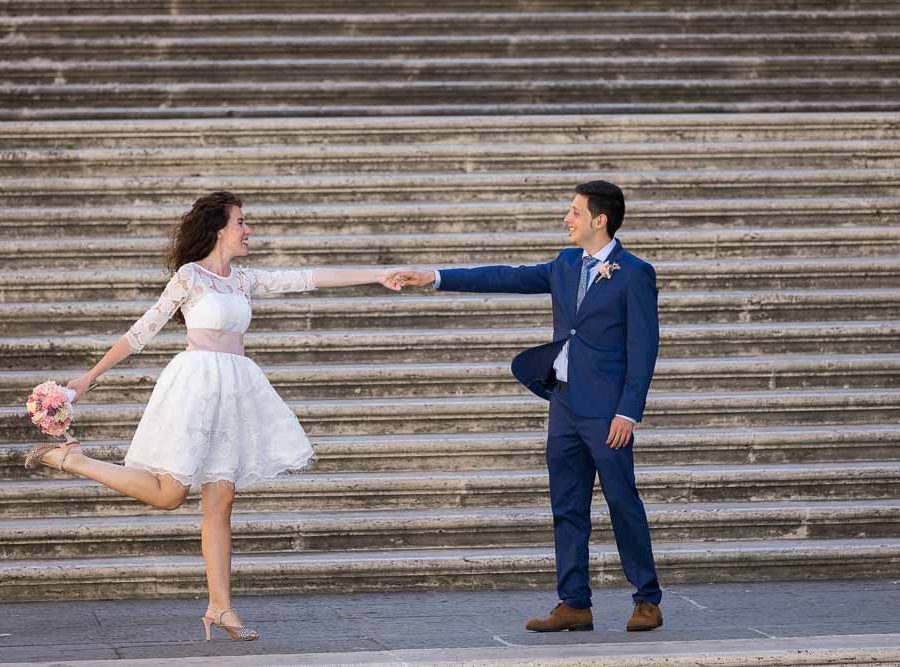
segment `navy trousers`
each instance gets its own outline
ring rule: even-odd
[[[619,555],[626,578],[635,588],[634,601],[646,601],[659,604],[661,597],[652,551],[649,527],[644,507],[635,484],[633,456],[633,440],[627,447],[612,449],[606,443],[610,422],[603,419],[580,418],[573,414],[568,406],[565,389],[557,388],[551,397],[546,458],[548,467],[554,528],[558,593],[560,600],[575,608],[587,608],[591,606],[588,544],[591,531],[591,502],[595,481],[599,473],[602,491],[608,507]]]

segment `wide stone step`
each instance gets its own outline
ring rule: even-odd
[[[322,332],[285,332],[249,333],[245,337],[248,355],[261,364],[345,363],[349,358],[358,363],[397,363],[487,361],[508,361],[522,349],[548,342],[553,338],[550,329],[526,328],[451,329],[443,330],[410,329],[398,337],[396,330],[338,330]],[[675,325],[661,326],[661,358],[666,359],[774,354],[858,354],[895,353],[900,321],[872,321]],[[0,364],[10,370],[89,368],[121,337],[107,336],[30,337],[0,337]],[[133,367],[165,364],[186,347],[184,333],[161,333],[138,355],[132,356],[121,365]]]
[[[657,285],[661,291],[747,290],[808,288],[822,289],[836,286],[837,277],[860,288],[880,288],[897,283],[900,266],[900,256],[874,256],[858,258],[787,258],[698,260],[687,262],[662,260],[654,263],[657,274]],[[65,299],[74,301],[125,300],[140,298],[158,299],[169,276],[164,270],[136,269],[95,269],[65,271],[65,280],[60,279],[61,273],[41,270],[0,271],[0,302],[28,302]],[[326,289],[310,292],[303,298],[312,299],[339,295],[354,296],[371,295],[386,296],[385,288],[375,284],[356,288]],[[366,266],[357,264],[353,268],[386,268],[386,264]],[[547,253],[541,259],[548,262],[554,258],[555,253]],[[257,268],[266,268],[264,264],[253,262]],[[456,265],[443,264],[440,268],[452,268]],[[297,263],[294,267],[309,266]]]
[[[270,266],[292,267],[314,264],[445,264],[481,262],[503,263],[520,262],[543,262],[559,253],[567,244],[563,229],[554,231],[429,234],[427,238],[402,234],[380,235],[320,235],[252,237],[250,243],[254,261]],[[720,259],[725,258],[824,257],[833,258],[851,246],[855,258],[883,255],[900,255],[900,229],[878,227],[758,229],[749,228],[726,230],[689,229],[665,231],[636,230],[622,233],[620,239],[628,250],[653,263]],[[47,268],[53,270],[120,268],[158,268],[168,245],[168,239],[93,238],[76,239],[8,240],[0,250],[0,261],[6,270]]]
[[[728,427],[688,427],[684,429],[656,429],[642,425],[637,436],[637,458],[640,463],[650,465],[669,465],[690,461],[696,464],[743,464],[832,463],[836,461],[891,461],[900,458],[900,425],[757,426],[752,428]],[[316,472],[362,472],[500,470],[523,468],[539,469],[545,465],[546,431],[511,431],[507,432],[466,434],[431,434],[368,436],[313,436],[317,454]],[[70,475],[45,467],[32,471],[23,468],[24,454],[36,441],[0,445],[0,479],[52,478],[71,479]],[[85,440],[82,444],[91,457],[121,464],[130,440]]]
[[[277,365],[264,368],[266,376],[282,397],[289,400],[310,400],[325,399],[485,395],[515,393],[520,387],[510,372],[509,361],[476,363],[382,364]],[[749,390],[834,387],[855,388],[888,388],[900,385],[900,353],[860,355],[780,355],[699,359],[662,359],[657,363],[652,388],[658,391],[676,391]],[[90,395],[92,402],[147,402],[161,368],[115,368],[100,378]],[[21,371],[0,371],[0,403],[14,405],[21,402],[32,387],[64,372],[56,370],[25,370]]]
[[[573,21],[577,21],[582,31],[603,35],[619,34],[696,33],[740,33],[752,25],[752,34],[834,31],[891,32],[900,30],[900,13],[895,8],[879,10],[853,6],[853,11],[670,11],[624,11],[606,8],[602,11],[566,11],[554,4],[553,11],[524,11],[518,4],[497,12],[433,12],[433,6],[414,13],[342,13],[332,10],[327,13],[301,13],[286,11],[264,14],[257,11],[232,14],[212,12],[208,14],[169,14],[82,16],[41,15],[0,17],[0,34],[19,37],[53,37],[62,34],[68,37],[116,38],[137,32],[143,37],[170,38],[181,36],[254,36],[312,35],[333,36],[485,34],[556,34],[562,38],[570,33]]]
[[[238,513],[232,518],[232,542],[234,553],[303,553],[344,551],[440,548],[540,547],[553,546],[553,518],[549,507],[514,507],[346,512]],[[744,540],[890,538],[900,529],[900,501],[852,501],[647,504],[646,509],[655,542]],[[200,515],[129,517],[88,517],[53,519],[0,519],[0,558],[5,560],[171,555],[194,555],[200,552]],[[592,541],[596,544],[615,543],[605,504],[598,502],[593,514]]]
[[[596,172],[529,171],[520,173],[513,172],[458,174],[446,173],[282,176],[174,177],[151,176],[53,179],[37,178],[0,178],[3,194],[1,206],[54,206],[67,204],[74,207],[129,203],[134,205],[173,204],[184,206],[203,192],[223,189],[255,193],[254,204],[246,202],[248,210],[256,203],[335,203],[333,198],[351,190],[373,202],[496,201],[498,197],[508,197],[508,204],[555,200],[572,191],[574,184],[596,178]],[[754,194],[771,198],[783,196],[811,196],[839,191],[845,196],[896,195],[896,183],[900,175],[900,169],[882,168],[860,169],[797,169],[647,171],[620,171],[615,178],[628,198],[746,197]]]
[[[763,55],[747,56],[712,53],[682,56],[597,56],[581,51],[575,56],[510,57],[506,56],[470,57],[455,54],[429,58],[414,54],[376,58],[371,55],[339,58],[231,56],[224,59],[203,59],[195,56],[189,60],[164,58],[147,48],[142,57],[116,61],[39,59],[4,62],[0,82],[12,86],[29,86],[29,90],[46,90],[45,86],[59,86],[175,84],[188,86],[221,84],[232,85],[252,82],[260,85],[305,82],[316,86],[322,82],[356,84],[367,82],[420,84],[450,82],[454,87],[467,82],[502,82],[507,86],[520,79],[538,82],[571,80],[573,71],[595,72],[618,71],[622,81],[636,82],[689,81],[764,80],[885,80],[893,79],[900,63],[900,56],[874,52],[860,55]]]
[[[235,556],[232,568],[232,590],[235,595],[263,595],[304,593],[472,589],[539,588],[551,591],[556,580],[553,548],[512,547],[485,549],[390,550],[370,552],[243,554]],[[827,580],[836,578],[883,579],[900,577],[900,539],[877,539],[654,543],[654,555],[660,579],[670,584],[708,582],[803,580]],[[7,601],[40,600],[154,598],[202,596],[207,592],[204,565],[200,555],[62,559],[35,562],[11,560],[0,563],[0,590]],[[624,585],[619,557],[613,546],[595,545],[590,548],[592,580],[594,586]]]
[[[900,108],[900,79],[896,78],[834,78],[710,79],[620,80],[584,78],[570,80],[446,81],[308,82],[136,83],[0,85],[0,120],[45,120],[70,119],[212,117],[441,115],[573,113],[590,114],[617,113],[744,112],[828,111],[836,113],[860,111],[891,111]]]
[[[672,392],[651,391],[644,417],[647,425],[661,428],[674,427],[792,425],[889,423],[900,418],[900,389],[795,389],[760,391]],[[380,435],[410,433],[466,433],[540,429],[546,426],[548,404],[535,396],[518,393],[514,395],[443,397],[344,399],[287,402],[309,433],[313,435]],[[94,438],[130,438],[145,407],[139,403],[82,404],[78,408],[74,433]],[[32,440],[38,434],[22,407],[0,407],[0,441],[25,442]]]
[[[0,13],[5,16],[58,15],[109,15],[113,7],[117,15],[169,14],[176,15],[230,15],[257,14],[261,12],[296,14],[315,14],[346,13],[379,15],[384,13],[385,4],[371,0],[313,0],[299,5],[288,0],[257,0],[251,4],[223,4],[207,0],[116,0],[114,4],[92,0],[79,0],[77,7],[67,0],[1,0]],[[889,10],[895,6],[887,0],[793,0],[790,7],[795,11],[826,13],[835,12]],[[522,8],[520,0],[454,0],[441,4],[441,10],[450,13],[519,12]],[[784,11],[784,2],[780,0],[735,0],[728,3],[729,10],[743,12]],[[391,3],[392,12],[433,13],[434,5],[418,0],[397,0]],[[596,10],[595,3],[578,0],[560,0],[553,3],[554,10],[585,13],[589,10]],[[709,12],[709,3],[703,0],[687,0],[678,5],[680,12]],[[611,0],[604,3],[604,10],[610,12],[635,11],[634,3],[623,0]],[[672,11],[671,4],[662,0],[642,0],[641,11]]]
[[[406,234],[480,232],[497,229],[498,219],[503,219],[504,229],[517,231],[547,231],[557,226],[563,217],[567,202],[560,198],[562,191],[549,196],[547,202],[492,202],[462,203],[442,202],[300,205],[270,205],[247,201],[245,208],[254,232],[259,235],[333,234],[338,225],[345,235],[383,233]],[[670,230],[705,227],[722,229],[748,227],[755,229],[821,227],[822,220],[830,216],[841,216],[861,226],[890,227],[900,212],[900,198],[893,196],[838,197],[823,195],[814,197],[780,197],[769,199],[709,199],[629,200],[627,221],[622,233],[638,230]],[[165,236],[194,199],[187,197],[178,205],[74,207],[0,207],[0,232],[8,239],[54,238],[64,240],[119,235],[134,239]],[[564,189],[569,193],[577,182],[574,178]]]
[[[439,299],[432,295],[417,296],[408,292],[400,296],[295,298],[258,300],[253,307],[253,327],[271,331],[293,331],[331,329],[400,327],[417,328],[426,320],[438,327],[468,328],[512,321],[519,325],[551,326],[550,298],[545,295],[442,295]],[[893,318],[900,309],[900,288],[826,290],[781,289],[777,291],[662,292],[659,296],[660,319],[665,324],[801,321],[881,320]],[[120,334],[154,304],[152,300],[100,302],[22,302],[0,303],[0,336],[59,335]],[[178,333],[180,325],[171,321],[164,330]]]
[[[302,35],[209,37],[205,36],[150,37],[130,36],[141,31],[139,26],[132,26],[132,31],[126,36],[103,40],[67,36],[63,33],[48,37],[15,39],[16,57],[23,59],[44,59],[51,53],[54,60],[79,61],[89,52],[92,60],[106,62],[151,56],[168,60],[208,59],[213,60],[232,60],[237,53],[256,58],[325,58],[392,57],[399,55],[421,57],[497,58],[508,57],[552,57],[560,55],[560,36],[555,34],[523,33],[512,35],[465,33],[460,34],[345,36],[310,36]],[[900,50],[897,32],[817,32],[783,33],[688,33],[576,34],[566,36],[568,46],[587,57],[638,57],[663,52],[675,57],[735,55],[745,56],[838,55],[897,54]]]
[[[182,118],[167,120],[135,120],[12,122],[0,126],[0,147],[6,150],[47,147],[65,150],[158,148],[182,148],[284,146],[367,146],[374,150],[386,144],[408,144],[420,147],[448,144],[518,144],[571,143],[574,150],[580,142],[650,144],[680,142],[807,141],[900,140],[900,120],[895,113],[832,113],[775,113],[616,115],[514,115],[510,116],[390,117],[218,119]]]
[[[353,510],[544,506],[550,502],[546,469],[535,470],[401,473],[328,473],[285,476],[269,482],[255,484],[236,496],[235,512],[349,511]],[[895,499],[900,491],[900,462],[850,463],[779,465],[637,467],[636,481],[644,501],[670,503],[810,500]],[[67,480],[36,480],[0,482],[0,519],[56,516],[158,514],[162,513],[90,481],[72,478]],[[198,507],[196,494],[174,513],[197,514]]]
[[[95,148],[70,150],[55,148],[15,148],[0,153],[0,176],[30,176],[48,178],[83,176],[163,175],[248,176],[356,172],[434,172],[482,173],[521,169],[550,170],[564,166],[566,171],[713,168],[829,168],[838,163],[845,168],[897,167],[900,163],[900,140],[874,139],[854,140],[631,143],[556,143],[440,144],[425,146],[411,144],[357,145],[276,145],[225,147]]]

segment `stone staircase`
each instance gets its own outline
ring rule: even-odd
[[[297,3],[275,0],[236,3],[201,0],[76,0],[72,1],[4,0],[0,2],[0,42],[5,48],[0,98],[1,119],[222,116],[439,115],[476,114],[895,110],[900,102],[900,8],[886,0],[741,0],[726,3],[689,0],[673,5],[657,0],[592,2],[580,0],[546,3],[534,0],[450,1],[436,6],[417,0],[382,3],[354,0]]]
[[[254,235],[253,266],[461,265],[544,261],[565,243],[561,220],[574,183],[601,176],[623,184],[630,207],[620,236],[627,247],[656,265],[660,283],[661,356],[635,455],[663,583],[896,576],[900,573],[900,231],[900,121],[893,69],[900,13],[884,2],[737,2],[718,12],[692,1],[673,13],[666,3],[555,3],[557,14],[536,2],[455,2],[442,14],[424,14],[420,2],[395,2],[389,17],[367,2],[304,3],[306,14],[287,14],[289,3],[265,0],[209,17],[209,3],[142,0],[64,3],[0,0],[10,60],[0,75],[0,385],[0,598],[7,600],[181,596],[205,592],[196,497],[175,513],[154,512],[88,481],[21,467],[22,453],[38,438],[22,407],[30,388],[44,379],[68,380],[93,363],[155,299],[167,277],[160,268],[166,233],[182,211],[205,190],[228,188],[241,194]],[[545,296],[392,293],[369,287],[258,300],[247,347],[314,439],[321,460],[313,471],[258,485],[237,499],[234,531],[236,593],[554,586],[552,538],[543,447],[547,406],[513,382],[508,364],[515,351],[550,339],[549,303]],[[79,407],[76,432],[96,457],[119,462],[160,369],[183,345],[183,331],[172,323],[146,350],[109,373]],[[592,555],[597,585],[622,582],[603,501],[597,502]],[[614,65],[624,79],[576,79],[573,65],[593,71]],[[770,113],[688,114],[673,111],[765,109]],[[670,113],[610,115],[608,111],[665,111]]]

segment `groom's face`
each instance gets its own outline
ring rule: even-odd
[[[568,233],[569,242],[582,248],[596,243],[597,238],[601,233],[596,227],[603,228],[605,221],[600,219],[602,215],[595,221],[592,228],[591,214],[587,206],[587,196],[578,194],[573,198],[568,211],[564,219],[564,223]]]

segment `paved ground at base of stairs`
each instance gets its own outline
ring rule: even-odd
[[[594,591],[594,632],[536,634],[523,630],[527,618],[545,615],[557,601],[552,591],[474,591],[242,597],[234,601],[247,624],[261,631],[260,642],[229,642],[220,632],[207,644],[200,619],[206,602],[198,599],[0,603],[0,662],[29,663],[84,661],[133,661],[187,658],[217,658],[213,660],[170,660],[174,664],[303,664],[303,655],[322,665],[333,655],[335,664],[404,662],[458,660],[518,655],[552,662],[586,646],[613,645],[626,652],[631,645],[636,653],[672,641],[672,647],[717,642],[719,646],[772,646],[779,640],[822,638],[851,638],[856,645],[865,645],[867,636],[900,635],[900,581],[830,581],[680,585],[665,589],[663,604],[665,626],[653,632],[627,633],[623,629],[632,607],[628,588],[607,588]],[[249,661],[248,656],[272,657]],[[232,663],[226,657],[244,658]]]

